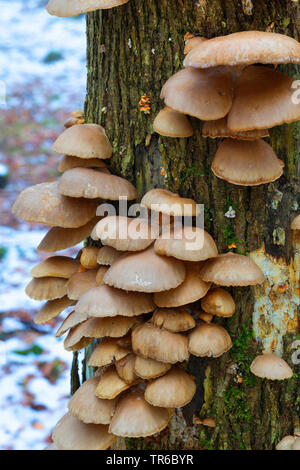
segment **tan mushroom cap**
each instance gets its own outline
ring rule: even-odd
[[[174,367],[163,376],[149,383],[146,388],[144,397],[147,402],[154,406],[157,406],[165,408],[176,408],[183,407],[191,401],[196,391],[196,385],[193,376],[185,372],[183,369]]]
[[[226,138],[243,140],[250,141],[258,139],[264,137],[269,137],[269,133],[268,129],[256,129],[248,131],[240,131],[234,132],[229,129],[227,123],[227,117],[221,118],[223,119],[212,121],[208,121],[204,122],[202,130],[202,136],[212,138]]]
[[[176,217],[179,216],[197,216],[200,212],[200,208],[198,207],[196,202],[191,199],[181,197],[177,194],[169,191],[165,189],[156,188],[149,191],[145,194],[141,201],[141,206],[156,212]]]
[[[67,282],[67,293],[69,298],[74,300],[78,300],[83,294],[92,288],[96,286],[96,282],[97,270],[87,270],[89,271],[75,273]]]
[[[103,285],[92,288],[81,296],[75,310],[78,314],[101,318],[106,317],[114,317],[119,315],[127,317],[131,317],[151,312],[156,308],[150,295],[141,293],[127,292]]]
[[[98,158],[95,158],[85,159],[73,156],[68,155],[64,155],[61,159],[57,168],[58,172],[64,172],[73,168],[82,167],[97,168],[102,170],[100,171],[108,172],[109,174],[109,170],[106,168],[106,164],[103,161]]]
[[[87,346],[91,343],[93,339],[91,338],[84,337],[83,332],[84,334],[83,322],[82,322],[71,328],[68,333],[64,341],[64,349],[68,351],[79,351]]]
[[[168,107],[164,107],[158,114],[155,118],[153,125],[154,131],[163,136],[171,137],[176,138],[182,138],[189,137],[193,135],[193,129],[190,122],[187,117],[183,114]]]
[[[146,380],[154,379],[162,376],[170,370],[172,366],[171,364],[160,362],[152,359],[136,356],[135,363],[135,367],[134,365],[136,375]]]
[[[103,128],[101,126],[94,124],[83,124],[79,125],[73,126],[65,130],[56,140],[53,145],[52,150],[59,154],[68,155],[88,159],[93,158],[106,159],[111,157],[112,153],[112,148]]]
[[[99,198],[111,200],[117,200],[123,197],[127,197],[128,200],[133,200],[138,196],[135,187],[130,182],[123,178],[114,175],[108,174],[89,168],[73,168],[62,174],[59,183],[59,190],[61,194],[74,198],[80,198],[95,199]]]
[[[201,306],[203,310],[207,313],[219,316],[220,317],[230,317],[234,314],[235,310],[235,302],[233,298],[229,292],[224,289],[220,288],[214,288],[207,293],[206,296],[201,299]]]
[[[207,282],[212,282],[215,284],[226,286],[243,286],[261,284],[264,280],[264,274],[252,259],[246,256],[229,252],[225,254],[222,254],[215,258],[207,260],[203,266],[201,273],[202,279]]]
[[[110,266],[100,266],[98,270],[97,271],[96,280],[96,284],[99,285],[103,285],[104,283],[104,277],[109,267]]]
[[[300,437],[297,437],[292,445],[291,451],[292,450],[300,450]]]
[[[199,314],[199,319],[205,322],[206,323],[211,323],[213,320],[214,316],[211,314],[209,314],[205,312],[200,311]]]
[[[156,310],[150,320],[151,324],[158,328],[162,328],[173,333],[179,333],[177,332],[187,331],[195,327],[195,321],[191,314],[186,310],[182,308],[168,308],[162,309],[162,308]]]
[[[80,258],[80,262],[83,267],[87,269],[96,269],[98,266],[97,258],[99,250],[99,248],[94,246],[87,246],[82,249],[81,257]]]
[[[67,331],[85,321],[86,319],[87,318],[82,318],[78,315],[77,315],[75,311],[72,311],[66,318],[62,323],[56,333],[56,337],[60,337],[66,333]]]
[[[154,250],[153,245],[147,249],[141,252],[131,253],[127,253],[117,259],[107,272],[104,278],[105,283],[111,286],[129,291],[146,292],[146,293],[159,292],[177,287],[185,280],[186,271],[184,263],[176,259],[157,255]]]
[[[200,44],[202,44],[202,42],[207,40],[208,39],[201,36],[193,36],[195,37],[188,38],[185,42],[184,55],[188,54],[189,52]]]
[[[113,435],[108,432],[108,426],[101,424],[86,424],[75,418],[70,413],[66,413],[60,420],[55,427],[52,435],[53,441],[59,450],[106,450],[111,446],[115,439]]]
[[[294,230],[300,230],[300,214],[294,218],[291,224],[291,229]]]
[[[168,424],[172,415],[172,410],[164,408],[154,407],[146,402],[141,392],[130,392],[119,400],[116,409],[116,411],[110,424],[109,431],[115,435],[122,437],[146,437],[162,431]]]
[[[293,98],[295,91],[293,84],[294,79],[282,73],[266,67],[251,66],[245,69],[241,75],[237,80],[235,94],[232,107],[228,116],[228,127],[234,131],[241,131],[270,128],[281,124],[296,121],[300,119],[300,102],[298,105]]]
[[[153,359],[157,361],[172,364],[184,361],[189,358],[188,345],[187,337],[178,333],[172,333],[166,330],[163,330],[155,327],[149,323],[145,323],[138,326],[132,331],[132,348],[134,353],[141,357]]]
[[[112,400],[118,396],[118,395],[126,390],[132,386],[136,381],[130,383],[126,383],[118,374],[114,366],[111,366],[104,371],[101,375],[100,379],[95,392],[98,398]]]
[[[66,296],[58,299],[53,300],[49,300],[36,315],[34,319],[34,324],[42,325],[48,322],[57,317],[60,313],[73,304],[73,301]]]
[[[206,259],[216,257],[218,253],[217,247],[211,235],[204,230],[198,227],[192,227],[186,226],[173,229],[175,230],[170,234],[165,235],[163,234],[157,239],[154,245],[155,251],[157,254],[161,255],[174,257],[181,260],[194,262],[206,260]]]
[[[42,278],[33,278],[30,282],[26,287],[25,291],[27,296],[35,300],[52,300],[59,299],[63,297],[67,294],[67,290],[66,286],[67,280],[62,278],[50,277],[46,277]]]
[[[79,265],[79,261],[75,259],[65,256],[53,256],[43,261],[31,269],[30,276],[35,278],[52,277],[58,277],[68,279],[78,270]]]
[[[68,408],[73,417],[78,419],[84,423],[89,424],[89,423],[96,424],[108,424],[110,423],[115,410],[116,404],[116,400],[104,400],[97,398],[95,394],[99,381],[99,377],[93,377],[82,384],[80,388],[75,393],[70,400],[68,404]]]
[[[127,3],[130,0],[49,0],[46,8],[49,14],[60,17],[66,17],[73,16],[93,11],[100,9],[110,9]]]
[[[188,346],[190,353],[198,357],[212,357],[216,358],[227,352],[232,346],[232,342],[230,337],[226,329],[221,326],[215,324],[203,323],[195,328],[189,335],[189,339]]]
[[[251,372],[255,375],[262,378],[266,378],[270,380],[281,380],[288,379],[293,377],[293,372],[289,365],[287,364],[285,360],[273,354],[268,353],[259,356],[255,358],[250,367]]]
[[[220,145],[212,163],[212,171],[218,177],[233,184],[245,186],[256,186],[274,181],[280,177],[283,173],[283,162],[278,158],[270,145],[260,139],[253,141],[245,141],[226,139]]]
[[[203,266],[203,262],[195,263],[189,262],[191,263],[185,262],[186,270],[186,277],[184,282],[178,287],[164,292],[154,293],[154,301],[157,306],[162,307],[178,307],[195,302],[205,296],[211,287],[211,283],[203,281],[201,275],[201,270]]]
[[[84,324],[82,328],[83,334],[84,337],[93,338],[105,338],[103,337],[119,338],[125,336],[133,326],[141,322],[140,317],[130,317],[119,316],[111,318],[112,317],[100,318],[91,318],[87,320]]]
[[[151,233],[151,226],[144,220],[140,218],[130,218],[122,216],[109,216],[102,219],[95,227],[96,236],[100,239],[103,245],[107,245],[119,251],[140,251],[145,249],[153,243],[154,239]]]
[[[99,250],[97,258],[98,264],[106,266],[111,266],[123,253],[109,246],[104,246],[99,249]]]
[[[129,349],[119,346],[117,339],[105,338],[101,340],[101,341],[93,352],[89,360],[88,364],[89,366],[100,367],[105,366],[111,364],[114,360],[118,361],[130,353]]]
[[[13,214],[18,217],[27,222],[38,223],[66,228],[77,228],[82,226],[95,217],[97,205],[97,201],[91,201],[84,199],[74,199],[67,197],[61,195],[58,190],[58,182],[46,182],[28,188],[21,192],[14,204],[12,208]]]
[[[133,354],[129,354],[122,359],[116,362],[115,365],[118,374],[120,378],[126,382],[126,383],[131,384],[137,381],[138,377],[135,371],[135,366],[136,356]]]
[[[276,446],[276,450],[282,451],[283,450],[292,450],[292,447],[295,441],[295,437],[293,436],[286,436],[281,439],[281,440]]]
[[[187,66],[206,68],[224,65],[230,66],[241,65],[248,65],[258,63],[269,64],[292,63],[300,63],[300,44],[292,38],[284,35],[269,32],[255,31],[243,31],[223,36],[217,37],[203,42],[193,49],[186,57],[185,64]]]
[[[161,91],[161,97],[167,106],[181,113],[190,115],[202,120],[213,120],[220,119],[227,115],[232,105],[233,93],[233,84],[231,75],[229,71],[225,69],[217,69],[201,70],[189,67],[178,72],[169,79],[164,85]]]
[[[94,218],[86,224],[80,227],[76,228],[70,228],[52,227],[47,233],[37,248],[37,251],[49,252],[53,253],[54,252],[60,251],[74,246],[81,242],[89,236],[93,227],[100,218]]]

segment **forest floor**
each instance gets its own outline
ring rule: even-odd
[[[35,250],[48,228],[25,223],[13,217],[10,211],[12,204],[21,190],[28,186],[57,178],[56,168],[59,157],[51,152],[51,146],[72,110],[82,109],[85,92],[86,69],[85,19],[81,17],[66,19],[52,17],[44,10],[47,0],[0,0],[1,17],[0,40],[0,163],[9,169],[8,184],[0,192],[0,436],[0,449],[31,450],[43,449],[50,440],[51,431],[57,420],[64,414],[69,393],[69,375],[72,355],[64,350],[62,340],[55,339],[55,331],[60,320],[39,328],[32,321],[42,304],[28,299],[23,291],[29,280],[29,270],[43,258]]]

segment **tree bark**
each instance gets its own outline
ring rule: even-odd
[[[196,377],[197,393],[192,403],[177,414],[167,429],[153,438],[126,441],[127,448],[145,449],[272,449],[284,435],[293,433],[294,427],[299,427],[300,386],[298,377],[280,383],[257,379],[250,372],[249,367],[254,357],[264,349],[281,354],[298,374],[300,368],[292,363],[293,341],[298,338],[299,288],[299,232],[292,234],[289,225],[299,206],[299,162],[300,124],[285,125],[270,130],[270,142],[278,156],[285,162],[284,176],[274,183],[251,188],[245,188],[229,184],[215,177],[210,170],[211,162],[220,141],[203,139],[201,135],[202,122],[191,118],[195,135],[188,139],[174,139],[161,137],[154,133],[152,127],[153,119],[163,105],[160,99],[160,90],[165,81],[183,66],[184,33],[191,32],[208,38],[244,30],[270,30],[299,38],[300,26],[298,2],[283,0],[247,0],[130,0],[127,5],[110,10],[87,14],[88,72],[86,107],[86,121],[101,123],[105,128],[115,150],[110,169],[116,174],[125,176],[136,185],[140,196],[153,187],[164,187],[205,205],[205,227],[215,239],[220,252],[227,251],[230,244],[235,243],[240,253],[249,253],[267,274],[267,281],[261,286],[253,288],[236,288],[231,290],[237,304],[237,311],[231,319],[217,321],[226,327],[232,336],[234,345],[231,351],[218,359],[190,359],[187,369]],[[140,111],[138,102],[145,93],[151,100],[151,115],[146,115]],[[194,422],[194,416],[215,418],[216,428],[207,428]],[[291,65],[278,68],[297,78],[298,68]],[[226,219],[225,214],[230,205],[236,210],[236,219]],[[284,293],[281,285],[287,282]]]

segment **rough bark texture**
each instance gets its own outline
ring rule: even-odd
[[[289,224],[298,209],[300,124],[285,125],[271,130],[270,142],[278,156],[285,162],[284,175],[275,183],[252,188],[244,188],[228,184],[215,177],[209,168],[219,142],[201,138],[201,121],[192,118],[195,135],[188,139],[173,139],[160,137],[153,132],[152,125],[155,115],[162,106],[159,96],[162,85],[182,64],[185,32],[192,32],[208,38],[243,30],[271,30],[298,38],[300,27],[298,2],[285,0],[253,0],[253,10],[250,1],[222,0],[131,0],[120,8],[87,14],[88,60],[88,75],[86,115],[88,121],[100,123],[105,127],[114,149],[111,167],[114,173],[123,175],[136,184],[140,195],[152,187],[165,187],[204,204],[206,229],[213,235],[221,252],[227,250],[228,245],[234,242],[241,253],[249,252],[267,272],[268,280],[262,288],[237,288],[232,290],[237,306],[237,312],[230,320],[217,322],[226,326],[233,338],[234,346],[230,352],[216,360],[192,358],[187,366],[197,379],[197,395],[192,404],[176,415],[170,427],[154,438],[127,441],[127,448],[177,449],[271,449],[284,435],[292,433],[294,428],[299,426],[300,392],[298,377],[279,383],[256,379],[249,371],[250,362],[263,348],[275,351],[283,355],[297,373],[300,367],[292,364],[292,342],[297,338],[298,326],[297,311],[299,291],[299,273],[296,268],[299,261],[299,236],[290,233]],[[193,416],[212,417],[218,422],[213,430],[193,423]],[[138,103],[144,93],[151,99],[151,115],[141,114]],[[294,65],[278,68],[297,78],[298,69]],[[227,219],[224,215],[230,205],[236,209],[236,219]],[[286,281],[287,285],[282,293],[281,284]],[[161,174],[161,166],[166,171],[166,177]]]

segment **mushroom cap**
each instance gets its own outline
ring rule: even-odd
[[[95,199],[99,198],[111,200],[117,200],[126,196],[128,200],[134,200],[137,196],[137,192],[134,186],[130,182],[123,178],[88,168],[73,168],[62,174],[59,183],[59,192],[65,196],[76,198],[80,198]]]
[[[186,55],[187,54],[193,49],[203,42],[207,40],[208,39],[201,36],[193,36],[195,37],[188,38],[185,42],[184,54]]]
[[[50,252],[55,252],[63,250],[72,247],[76,245],[85,239],[89,236],[93,227],[100,218],[94,218],[82,226],[77,228],[69,228],[53,227],[50,229],[42,240],[37,248],[37,251]]]
[[[106,159],[111,157],[112,153],[112,148],[103,128],[96,124],[84,124],[73,126],[65,130],[56,140],[53,145],[52,150],[56,153],[88,159],[93,158]]]
[[[196,202],[191,199],[181,197],[177,194],[169,191],[165,189],[156,188],[147,192],[144,196],[141,201],[141,206],[151,210],[152,211],[159,212],[163,214],[174,216],[185,216],[189,217],[198,215],[200,212],[200,208],[198,207]]]
[[[193,135],[193,129],[190,122],[187,117],[183,114],[168,107],[164,107],[158,114],[155,118],[153,125],[154,131],[163,136],[178,138],[182,138],[189,137]]]
[[[227,115],[232,105],[233,93],[233,84],[231,75],[229,71],[225,69],[215,69],[201,70],[189,67],[181,70],[172,76],[164,85],[161,91],[161,97],[167,106],[181,113],[190,115],[202,120],[214,120],[222,118]]]
[[[109,431],[115,435],[122,437],[132,437],[134,438],[150,436],[163,430],[167,426],[172,415],[172,411],[166,408],[154,407],[146,402],[141,392],[130,392],[119,400],[116,409],[116,411],[110,424]]]
[[[162,328],[173,333],[179,333],[177,332],[187,331],[195,327],[195,321],[191,314],[186,310],[182,308],[167,308],[163,309],[161,308],[156,310],[150,320],[151,324],[158,328]]]
[[[292,445],[291,451],[292,450],[300,450],[300,437],[297,437]]]
[[[62,311],[73,304],[73,301],[66,296],[58,299],[53,300],[49,300],[36,315],[34,319],[34,324],[42,325],[57,317]]]
[[[233,298],[229,292],[224,289],[220,288],[214,288],[207,293],[206,296],[201,299],[201,306],[203,310],[207,313],[215,315],[222,317],[230,317],[234,314],[235,310],[235,302]]]
[[[109,285],[115,287],[129,291],[146,292],[150,293],[155,292],[159,292],[177,287],[184,281],[186,273],[184,263],[176,259],[160,256],[155,253],[153,246],[141,252],[127,253],[117,259],[107,272],[104,278],[104,282]]]
[[[88,246],[83,248],[81,253],[80,260],[81,265],[85,268],[89,270],[90,269],[96,269],[98,266],[97,258],[99,250],[99,248],[94,246]]]
[[[212,163],[212,171],[218,177],[233,184],[245,186],[254,186],[271,182],[279,178],[283,173],[283,162],[278,158],[270,145],[260,139],[253,141],[245,141],[226,139],[220,145]]]
[[[292,450],[292,445],[293,445],[295,441],[295,437],[293,436],[286,436],[281,439],[281,440],[276,446],[276,450],[282,451],[283,450]]]
[[[101,424],[86,424],[75,418],[70,413],[66,413],[60,420],[55,427],[52,435],[53,441],[59,450],[106,450],[111,446],[115,439],[113,435],[108,432],[108,426]]]
[[[106,266],[111,266],[123,253],[118,251],[115,249],[109,246],[104,246],[99,249],[97,260],[98,264]]]
[[[99,221],[95,227],[96,236],[100,239],[103,245],[108,245],[120,251],[140,251],[145,249],[153,243],[154,238],[151,233],[151,226],[146,221],[141,218],[130,218],[122,216],[108,216]]]
[[[250,367],[251,372],[255,375],[262,378],[266,378],[270,380],[282,380],[290,378],[293,376],[293,372],[289,365],[287,364],[285,360],[279,357],[274,354],[267,353],[256,357],[253,361]]]
[[[78,300],[86,292],[92,288],[96,286],[96,282],[97,270],[91,270],[93,269],[83,272],[78,272],[72,275],[68,281],[66,287],[67,285],[67,293],[69,298],[73,300]]]
[[[52,256],[32,268],[30,272],[30,276],[35,278],[52,277],[61,277],[59,278],[69,279],[74,273],[78,271],[79,261],[75,259],[65,256]]]
[[[60,337],[66,333],[67,331],[81,323],[85,321],[86,319],[87,318],[82,318],[78,315],[77,315],[75,311],[72,311],[66,318],[62,323],[56,333],[56,337]]]
[[[193,49],[187,56],[185,62],[186,66],[198,67],[202,68],[215,67],[223,65],[231,66],[240,65],[248,65],[258,63],[269,64],[292,63],[300,63],[300,44],[292,38],[284,35],[269,32],[255,31],[243,31],[224,36],[220,36],[203,42]]]
[[[99,377],[93,377],[83,383],[79,389],[75,393],[70,400],[68,404],[68,408],[73,417],[78,419],[84,423],[89,424],[89,423],[96,424],[108,424],[110,423],[116,407],[116,400],[105,400],[97,398],[95,394],[99,381]]]
[[[235,132],[229,129],[227,123],[227,117],[217,120],[213,120],[204,122],[202,130],[202,136],[212,138],[227,138],[243,140],[249,141],[264,137],[269,137],[269,133],[268,129],[257,129],[246,131],[237,131]]]
[[[66,228],[77,228],[82,226],[95,217],[97,206],[97,202],[84,199],[74,199],[61,195],[58,190],[58,182],[46,182],[28,188],[22,191],[15,202],[12,208],[12,213],[16,216],[27,222],[38,223]]]
[[[198,357],[204,357],[204,356],[217,358],[228,351],[232,346],[232,342],[230,337],[226,329],[219,325],[206,323],[203,323],[195,328],[189,335],[189,341],[188,346],[190,353]]]
[[[137,381],[138,377],[135,371],[135,366],[136,356],[133,354],[128,354],[128,355],[116,362],[115,365],[118,374],[120,378],[126,382],[126,383],[131,384]]]
[[[203,266],[202,262],[197,263],[187,262],[185,263],[186,269],[186,277],[183,283],[179,287],[164,292],[154,293],[154,301],[157,306],[162,307],[178,307],[195,302],[206,295],[211,286],[211,283],[203,281],[201,275],[201,270]]]
[[[183,407],[191,401],[196,391],[196,385],[193,376],[185,372],[183,369],[174,367],[163,376],[149,383],[146,388],[144,397],[147,402],[154,406],[157,406],[165,408],[176,408]]]
[[[103,318],[104,317],[114,317],[118,315],[130,317],[154,311],[155,307],[151,296],[143,293],[127,292],[104,285],[100,285],[91,289],[82,295],[76,306],[76,312],[80,314],[86,314],[86,316]]]
[[[244,286],[260,284],[264,281],[264,274],[252,259],[246,256],[228,252],[229,253],[222,254],[215,258],[207,260],[204,264],[201,273],[202,279],[207,282],[212,282],[215,284],[226,286]]]
[[[213,321],[213,317],[215,317],[211,314],[205,313],[207,312],[200,311],[199,314],[199,319],[205,322],[206,323],[210,323]]]
[[[215,257],[218,255],[217,247],[211,235],[204,230],[198,227],[193,227],[187,226],[174,229],[171,234],[167,234],[167,237],[163,234],[157,239],[154,245],[156,254],[174,257],[181,260],[188,261],[194,261],[192,262],[200,261]]]
[[[82,167],[86,167],[102,169],[100,170],[109,173],[109,171],[106,167],[106,165],[103,161],[98,158],[95,158],[85,159],[69,155],[64,155],[66,156],[63,156],[59,163],[57,170],[60,172],[64,172],[73,168]]]
[[[107,266],[100,266],[97,271],[96,280],[96,284],[99,285],[103,285],[104,283],[104,277],[109,267]]]
[[[291,229],[294,230],[300,230],[300,214],[296,216],[293,220],[291,224]]]
[[[300,119],[300,103],[296,104],[293,95],[295,91],[293,87],[293,78],[269,68],[257,66],[250,66],[245,69],[237,80],[235,90],[235,95],[231,109],[229,113],[227,123],[229,128],[234,131],[245,131],[255,129],[263,129],[270,128],[285,123],[296,121]]]
[[[151,323],[144,323],[135,328],[132,333],[132,348],[135,354],[142,357],[153,359],[157,361],[172,364],[184,361],[189,358],[187,337],[178,333],[172,333],[166,330],[154,327]]]
[[[96,395],[98,398],[112,400],[118,396],[118,395],[126,390],[132,386],[136,381],[132,383],[126,383],[118,374],[114,366],[111,366],[105,370],[101,375],[99,382],[96,389]]]
[[[134,325],[141,322],[140,317],[130,317],[118,316],[111,318],[112,317],[100,318],[91,318],[87,320],[84,324],[83,329],[83,336],[90,338],[105,338],[103,337],[119,338],[125,336]]]
[[[66,17],[73,16],[93,11],[100,9],[109,9],[125,4],[130,0],[66,0],[49,0],[46,8],[49,14],[60,17]],[[83,126],[84,124],[79,125]]]
[[[79,351],[87,346],[91,343],[93,339],[84,337],[84,326],[83,328],[84,323],[82,322],[75,326],[70,329],[64,341],[64,349],[68,351]]]
[[[115,360],[119,360],[121,359],[130,353],[130,351],[123,347],[119,346],[118,339],[104,338],[98,345],[93,352],[88,362],[88,366],[100,367],[105,366],[111,364]]]
[[[67,295],[67,290],[66,286],[67,280],[62,278],[50,277],[46,277],[42,278],[33,278],[26,287],[25,291],[27,296],[35,300],[51,300],[60,299]]]
[[[162,376],[171,369],[172,365],[167,363],[160,362],[153,359],[136,356],[135,363],[135,371],[136,375],[146,380],[154,379]]]

